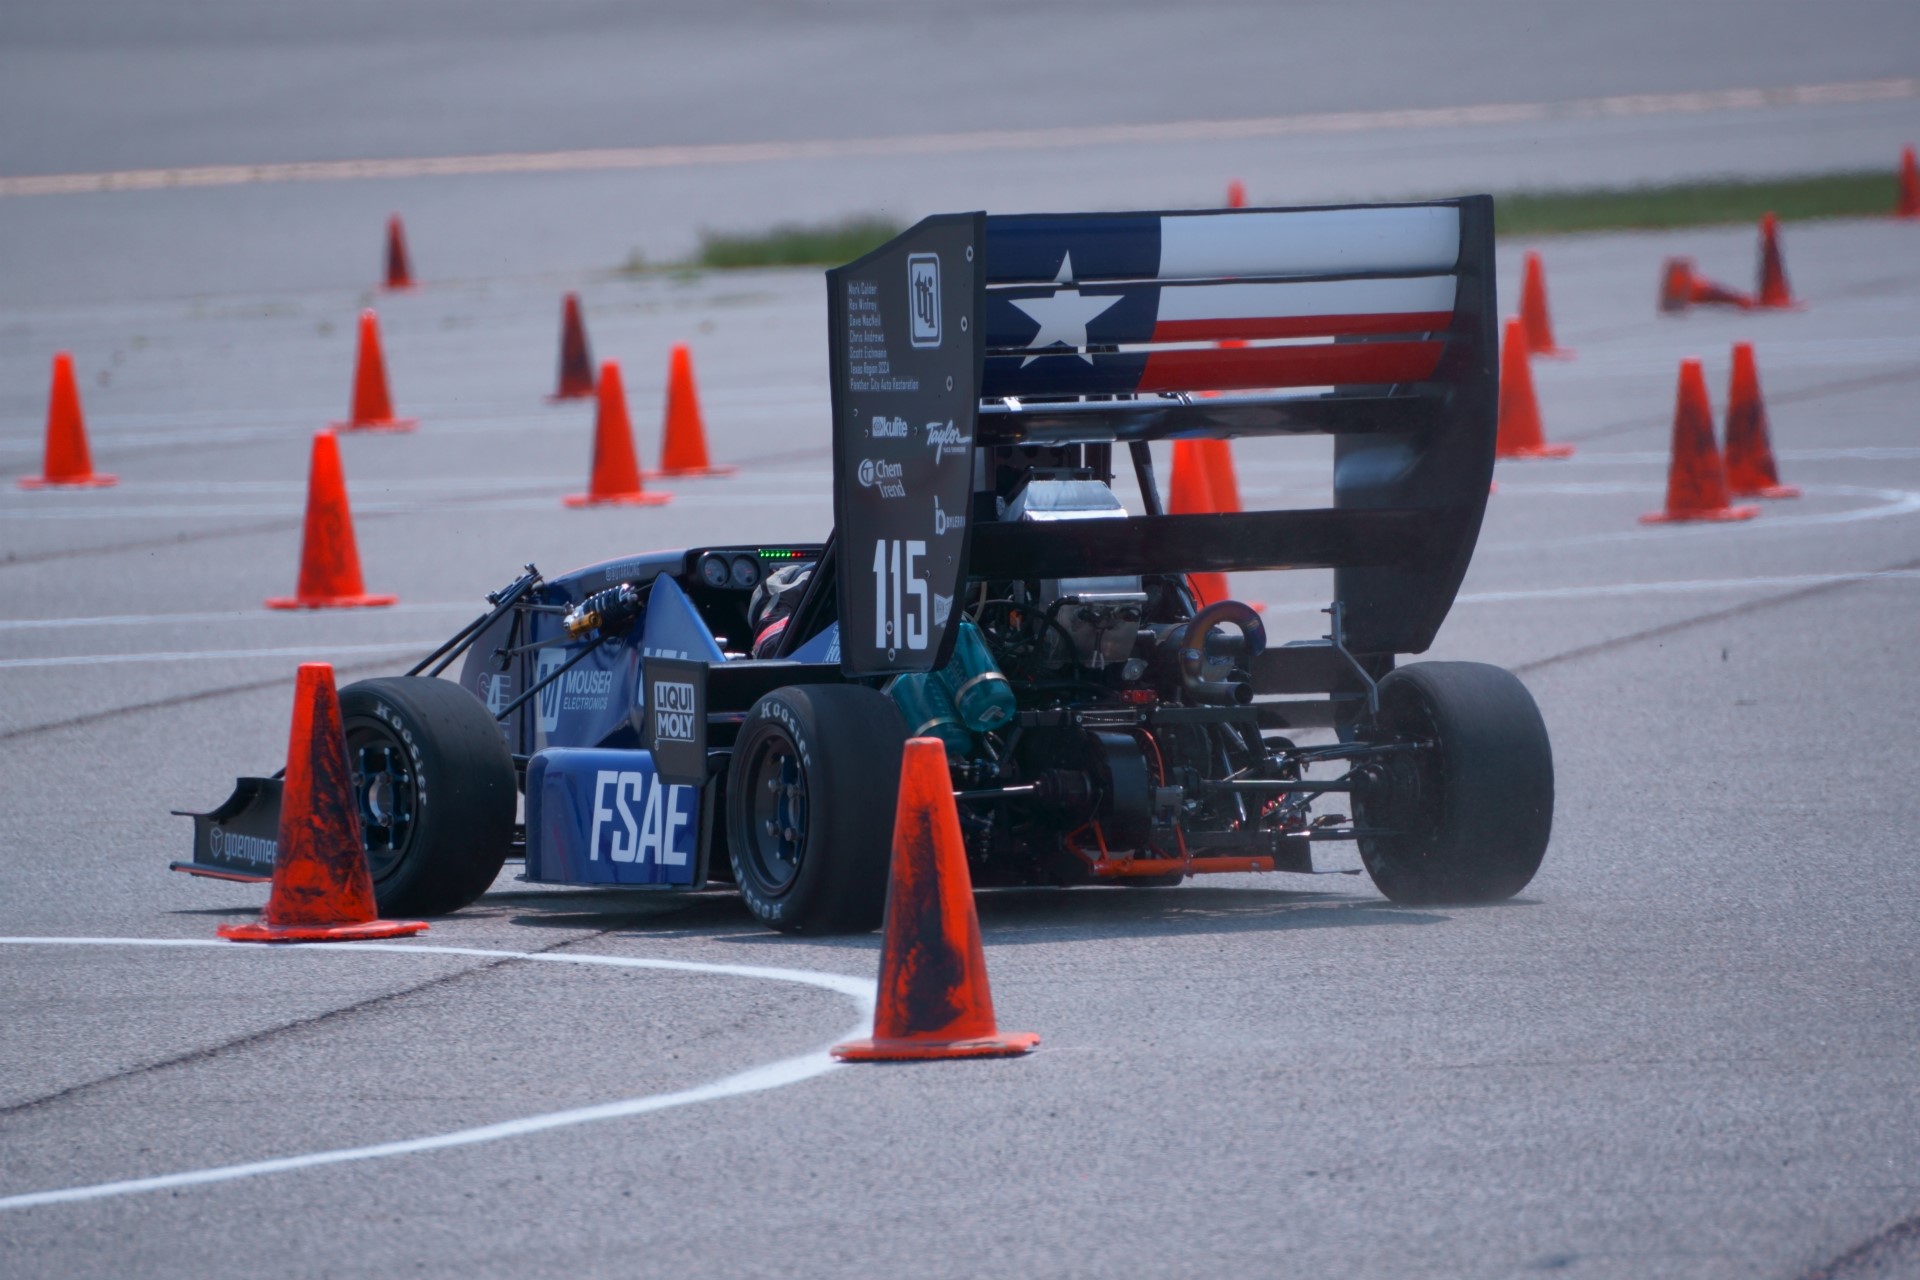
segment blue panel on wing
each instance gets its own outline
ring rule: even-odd
[[[1151,279],[1158,276],[1161,234],[1160,215],[1039,215],[993,216],[987,217],[986,260],[989,284],[1060,280],[1063,264],[1071,254],[1070,280],[1121,279]]]
[[[816,663],[838,663],[840,659],[840,635],[838,622],[834,622],[806,642],[790,655],[794,661]]]
[[[725,661],[724,653],[695,607],[673,579],[663,574],[655,579],[648,602],[640,644],[643,657],[659,656],[719,663]]]
[[[659,779],[648,750],[559,749],[537,752],[529,762],[526,793],[526,879],[543,883],[680,886],[692,884],[695,870],[701,795],[697,787],[669,785]]]
[[[1147,354],[1143,351],[1129,354],[1100,354],[1090,363],[1078,354],[1058,354],[1030,359],[1017,355],[987,358],[982,391],[983,398],[1018,397],[1058,397],[1097,394],[1125,394],[1133,392],[1140,383],[1147,361]]]

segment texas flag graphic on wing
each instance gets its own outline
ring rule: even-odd
[[[1454,308],[1459,223],[1453,208],[1406,207],[1365,210],[989,218],[986,396],[1039,397],[1421,381],[1432,376]],[[1383,259],[1382,242],[1396,247]]]

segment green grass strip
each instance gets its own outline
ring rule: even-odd
[[[1889,215],[1896,205],[1896,177],[1890,170],[1831,174],[1769,180],[1729,180],[1670,185],[1543,192],[1520,192],[1496,197],[1495,231],[1503,236],[1637,229],[1661,229],[1753,221],[1771,211],[1783,221]]]
[[[859,216],[832,223],[811,225],[792,223],[780,224],[762,233],[732,233],[702,232],[698,265],[709,268],[723,268],[842,264],[854,260],[899,234],[905,228],[892,220],[876,216]]]

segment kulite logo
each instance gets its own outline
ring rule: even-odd
[[[917,348],[939,347],[941,340],[939,258],[935,253],[911,254],[908,259],[908,279],[911,309],[910,343]]]

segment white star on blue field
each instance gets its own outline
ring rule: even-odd
[[[1060,288],[1047,297],[1008,300],[1041,326],[1028,346],[1038,354],[1028,355],[1022,363],[1022,369],[1047,351],[1042,349],[1059,346],[1079,349],[1074,352],[1089,364],[1094,363],[1092,356],[1083,349],[1088,345],[1087,327],[1090,322],[1118,303],[1122,296],[1085,297],[1075,288]],[[1070,251],[1064,257],[1055,283],[1071,285],[1073,281]]]

